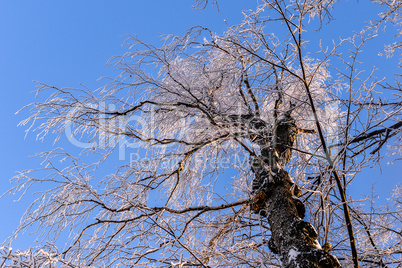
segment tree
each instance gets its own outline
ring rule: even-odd
[[[59,134],[56,140],[66,133],[71,142],[83,148],[81,154],[73,155],[65,148],[57,148],[39,155],[45,158],[43,169],[22,171],[15,179],[18,183],[10,192],[28,188],[35,183],[44,183],[49,186],[28,209],[16,233],[36,227],[48,240],[50,244],[30,253],[4,250],[4,264],[12,267],[61,264],[71,267],[95,266],[192,267],[346,267],[372,266],[389,267],[401,263],[401,188],[397,186],[393,196],[395,207],[375,207],[372,199],[368,210],[347,194],[347,187],[364,167],[380,163],[387,145],[392,152],[400,153],[401,121],[400,80],[377,80],[373,72],[367,75],[359,71],[359,52],[386,22],[397,23],[401,5],[393,1],[374,1],[389,7],[379,20],[371,23],[352,37],[334,42],[331,48],[321,46],[317,58],[310,57],[304,31],[323,30],[332,19],[330,11],[335,1],[263,1],[257,9],[246,14],[242,24],[229,27],[226,33],[219,35],[203,27],[190,28],[182,37],[167,36],[164,45],[158,48],[132,37],[126,41],[131,51],[110,60],[122,73],[99,91],[63,88],[40,84],[39,92],[50,92],[47,101],[31,104],[32,114],[23,124],[31,123],[42,138],[52,131]],[[107,175],[112,157],[123,157],[130,152],[130,161]],[[67,230],[70,234],[67,246],[63,248],[56,243],[59,235]],[[394,92],[394,99],[382,99],[377,90]],[[197,1],[198,7],[206,6],[208,1]],[[333,68],[329,63],[330,59],[339,62]]]

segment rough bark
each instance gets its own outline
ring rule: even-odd
[[[255,175],[252,184],[252,201],[250,205],[253,211],[263,217],[266,217],[270,226],[272,236],[268,244],[271,251],[280,256],[284,267],[293,268],[305,268],[320,267],[324,268],[341,267],[339,262],[336,257],[329,253],[321,247],[317,240],[317,233],[314,227],[308,222],[303,220],[305,215],[305,207],[301,200],[297,197],[301,192],[288,173],[284,168],[291,158],[292,148],[297,132],[297,127],[289,111],[278,117],[275,121],[274,126],[270,127],[260,119],[256,119],[248,120],[248,127],[257,131],[260,135],[255,135],[250,139],[259,145],[260,149],[260,155],[250,157],[251,168]]]
[[[303,220],[305,211],[305,206],[295,195],[294,189],[296,188],[289,175],[284,169],[280,169],[277,173],[272,173],[269,178],[270,182],[266,184],[266,187],[257,191],[254,195],[251,207],[255,212],[267,218],[271,230],[272,236],[268,244],[271,251],[275,254],[280,255],[284,267],[294,268],[329,267],[340,267],[338,260],[332,255],[321,248],[317,240],[317,233],[314,227],[310,223]]]

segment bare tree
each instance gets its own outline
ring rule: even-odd
[[[100,90],[61,88],[41,84],[37,93],[50,92],[47,101],[31,104],[32,115],[22,123],[38,131],[40,139],[52,132],[58,134],[56,141],[66,134],[70,142],[83,149],[80,155],[69,154],[68,148],[57,148],[39,155],[44,158],[43,168],[21,172],[15,179],[17,184],[10,192],[28,189],[39,182],[47,186],[28,209],[16,233],[34,229],[49,242],[47,246],[27,253],[14,253],[5,248],[2,257],[6,267],[34,267],[48,265],[72,267],[281,267],[401,267],[401,188],[397,186],[392,198],[393,206],[377,208],[371,198],[368,207],[364,207],[347,194],[347,187],[364,167],[379,164],[387,147],[391,153],[401,153],[401,80],[380,80],[372,72],[366,75],[359,70],[359,53],[380,27],[399,13],[400,6],[392,3],[386,14],[351,37],[334,42],[331,48],[321,47],[317,59],[309,56],[304,31],[323,30],[331,19],[331,9],[335,1],[268,1],[262,1],[255,11],[247,13],[242,24],[229,27],[226,33],[220,35],[201,27],[190,28],[182,37],[167,36],[164,45],[158,48],[134,38],[127,39],[128,52],[110,60],[122,73]],[[70,235],[64,248],[58,244],[59,235],[66,232]],[[394,99],[382,99],[379,90],[391,92]],[[197,1],[197,6],[201,8],[209,2]],[[329,64],[329,59],[339,62],[333,68]]]

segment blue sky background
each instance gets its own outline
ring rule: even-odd
[[[189,28],[198,25],[209,27],[213,32],[222,33],[225,29],[225,18],[229,26],[240,22],[243,17],[240,11],[254,8],[256,1],[244,0],[239,1],[227,0],[221,1],[219,14],[214,6],[202,11],[192,10],[193,1],[185,0],[168,1],[164,0],[143,1],[129,0],[110,1],[98,0],[76,0],[62,1],[40,0],[18,0],[10,1],[0,0],[0,117],[2,124],[0,131],[0,193],[4,192],[11,187],[9,180],[20,170],[34,168],[40,164],[40,160],[32,157],[35,153],[47,150],[53,145],[49,138],[43,142],[37,141],[34,132],[25,137],[25,127],[17,127],[18,123],[29,115],[27,110],[15,116],[15,112],[25,105],[35,101],[35,95],[31,93],[36,87],[34,80],[61,87],[79,87],[81,83],[91,89],[97,89],[105,83],[96,79],[102,76],[116,76],[112,67],[105,64],[110,57],[127,51],[121,45],[125,39],[124,35],[136,35],[146,43],[160,44],[159,37],[161,33],[181,35]],[[354,30],[359,30],[367,18],[374,17],[380,10],[364,0],[357,10],[355,1],[346,1],[345,5],[334,10],[336,21],[329,25],[326,31],[318,33],[306,33],[312,38],[311,47],[318,45],[318,37],[336,39],[340,36],[347,37]],[[384,165],[382,175],[378,168],[361,173],[350,191],[357,195],[363,193],[367,194],[372,182],[377,181],[378,193],[384,194],[383,200],[395,184],[401,181],[400,167]],[[28,197],[17,203],[12,201],[16,198],[8,195],[0,199],[0,241],[6,239],[18,225],[19,220],[32,197]],[[389,60],[377,55],[383,50],[384,40],[392,40],[392,34],[385,34],[383,38],[369,44],[365,50],[369,56],[364,59],[368,66],[375,65],[381,67],[380,76],[396,72],[397,58]],[[14,244],[14,248],[27,248],[34,245],[31,238],[25,237]]]

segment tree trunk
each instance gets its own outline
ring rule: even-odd
[[[251,209],[256,213],[267,218],[271,231],[272,236],[268,244],[271,251],[275,254],[280,255],[284,267],[293,268],[305,268],[320,267],[324,268],[341,267],[339,262],[335,256],[323,250],[317,240],[317,233],[314,227],[310,223],[303,220],[305,212],[305,207],[298,197],[301,192],[293,181],[288,173],[283,168],[290,160],[292,151],[291,149],[297,133],[297,128],[294,121],[288,112],[276,119],[273,127],[269,135],[262,135],[253,139],[260,147],[261,155],[257,156],[251,157],[251,168],[255,175],[252,185],[253,190],[252,195]],[[249,125],[252,129],[261,128],[261,122],[254,124],[250,120]]]
[[[284,267],[294,268],[331,267],[341,267],[337,259],[332,255],[322,249],[317,240],[317,233],[315,229],[309,222],[303,221],[305,208],[301,201],[295,196],[293,188],[296,188],[289,175],[285,170],[281,169],[269,179],[276,182],[266,184],[268,188],[259,191],[255,193],[251,207],[255,212],[267,218],[271,230],[272,236],[268,244],[269,247],[272,252],[280,255]]]

